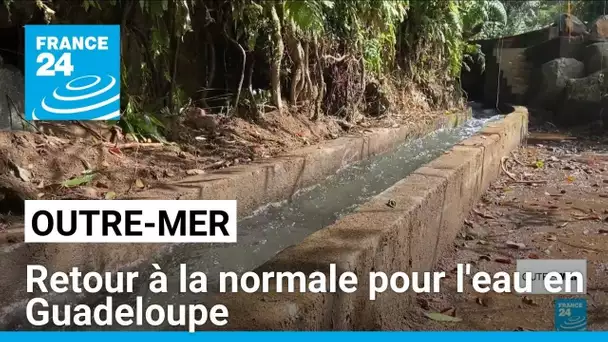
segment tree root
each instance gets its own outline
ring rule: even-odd
[[[512,183],[521,184],[535,184],[546,183],[549,181],[545,180],[520,180],[511,172],[507,169],[506,165],[506,161],[510,159],[509,157],[503,157],[502,156],[500,165],[503,172],[510,178]]]
[[[521,166],[526,166],[525,164],[520,161],[515,157],[515,153],[513,152],[511,152],[511,159],[512,159],[518,164]]]
[[[509,158],[507,157],[502,157],[501,160],[501,167],[502,171],[514,181],[519,182],[519,181],[515,176],[515,175],[507,170],[505,163]]]

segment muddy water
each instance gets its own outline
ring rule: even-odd
[[[124,303],[131,304],[135,303],[135,296],[142,296],[145,304],[158,304],[162,305],[182,303],[200,303],[205,301],[200,295],[178,293],[180,264],[187,264],[189,272],[200,271],[206,273],[210,292],[215,290],[220,272],[225,271],[246,272],[261,265],[286,247],[299,243],[307,236],[333,223],[341,217],[353,212],[357,207],[402,179],[421,166],[438,157],[457,143],[475,134],[489,122],[502,118],[491,111],[482,111],[474,110],[474,117],[462,126],[454,129],[441,129],[422,138],[407,142],[390,152],[348,167],[315,186],[301,191],[289,201],[271,204],[257,210],[254,214],[239,221],[238,226],[238,244],[187,244],[175,246],[170,252],[145,265],[145,269],[140,270],[140,279],[148,280],[148,275],[155,270],[150,266],[153,261],[159,264],[170,282],[168,294],[157,295],[148,292],[148,281],[138,284],[138,291],[122,298],[114,296],[114,307]],[[0,322],[0,328],[20,328],[29,330],[33,327],[27,326],[23,310],[19,310],[10,322]],[[83,298],[79,301],[92,304],[105,299],[103,295],[96,298]],[[132,326],[124,329],[151,329],[144,327],[136,327]],[[66,297],[64,301],[74,303]]]

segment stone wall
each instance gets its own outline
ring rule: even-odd
[[[489,107],[504,104],[524,105],[554,113],[553,122],[567,125],[599,123],[599,127],[608,126],[602,123],[607,121],[602,114],[606,109],[603,104],[608,104],[608,94],[604,90],[603,79],[596,73],[608,71],[608,37],[598,37],[599,33],[592,34],[584,30],[584,24],[579,23],[578,36],[571,32],[561,32],[556,25],[521,35],[473,42],[480,45],[485,57],[485,70],[483,74],[463,73],[463,87],[466,92],[476,94],[475,100],[482,101]],[[586,84],[592,85],[593,89],[584,89]],[[572,115],[576,112],[584,112],[585,115]],[[608,17],[597,19],[606,21],[608,27]],[[552,98],[546,98],[550,92]]]
[[[546,41],[555,35],[555,28],[550,27],[511,37],[504,37],[500,39],[482,40],[471,42],[480,45],[485,58],[485,70],[482,74],[476,73],[462,73],[468,88],[466,93],[483,94],[474,100],[482,101],[487,105],[495,106],[497,101],[501,103],[513,103],[517,104],[525,102],[530,82],[530,71],[533,67],[530,63],[526,53],[526,49]]]

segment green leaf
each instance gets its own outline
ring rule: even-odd
[[[325,6],[331,9],[332,8],[334,7],[334,1],[332,0],[322,0],[321,3]]]
[[[435,321],[444,322],[461,322],[462,320],[461,318],[457,317],[455,317],[439,313],[425,313],[426,317],[431,319]]]
[[[94,173],[92,174],[87,174],[80,176],[72,178],[63,182],[62,183],[61,185],[68,188],[73,187],[75,187],[89,183],[94,179],[95,175]]]

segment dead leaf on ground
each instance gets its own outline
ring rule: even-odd
[[[491,257],[488,255],[481,255],[479,258],[479,260],[491,261]]]
[[[505,243],[507,247],[515,249],[522,249],[526,247],[525,244],[521,243],[517,243],[512,241],[506,241]]]
[[[495,217],[488,213],[484,213],[476,209],[473,209],[473,210],[475,213],[483,218],[490,219],[495,219]]]
[[[97,190],[91,187],[86,187],[82,189],[82,193],[87,197],[92,198],[96,198],[98,197],[98,193]]]
[[[122,152],[119,148],[115,147],[110,147],[108,150],[109,153],[118,157],[123,157],[123,153]]]
[[[497,258],[495,259],[494,260],[494,261],[499,263],[506,264],[510,264],[512,263],[511,259],[505,258]]]
[[[521,327],[516,327],[518,328],[514,331],[536,331],[536,330],[528,328],[523,327],[519,326]]]
[[[10,165],[10,167],[11,165],[15,172],[15,176],[19,178],[25,182],[30,182],[32,175],[32,173],[28,170],[23,168],[9,160]]]
[[[205,171],[204,170],[196,169],[190,169],[186,171],[187,176],[188,175],[200,175],[205,173]]]
[[[462,320],[461,318],[457,317],[455,317],[439,313],[425,313],[426,317],[435,321],[444,322],[461,322]]]
[[[524,296],[522,299],[522,301],[523,303],[529,305],[536,306],[539,304],[531,298],[527,296]]]
[[[145,187],[145,186],[142,180],[140,179],[136,179],[135,184],[134,182],[134,186],[141,189]]]
[[[575,215],[576,219],[579,220],[601,220],[601,217],[598,215],[584,215],[586,216]]]
[[[417,298],[417,302],[422,309],[426,310],[430,309],[429,301],[427,299],[421,298]]]
[[[18,167],[17,168],[18,172],[17,173],[19,178],[26,182],[29,182],[31,179],[31,172],[25,169]]]
[[[488,304],[488,300],[485,298],[477,297],[476,299],[476,303],[479,305],[481,305],[485,307],[486,307],[490,306]]]
[[[449,315],[453,317],[457,316],[456,315],[456,308],[454,307],[449,307],[440,311],[441,314]]]
[[[107,200],[111,200],[115,199],[117,195],[116,194],[114,191],[110,191],[105,194],[105,199]]]
[[[103,188],[106,189],[110,187],[105,183],[101,182],[97,181],[99,182],[96,182],[96,186],[99,188]]]
[[[540,259],[540,258],[537,254],[533,253],[530,253],[528,256],[529,259]]]

